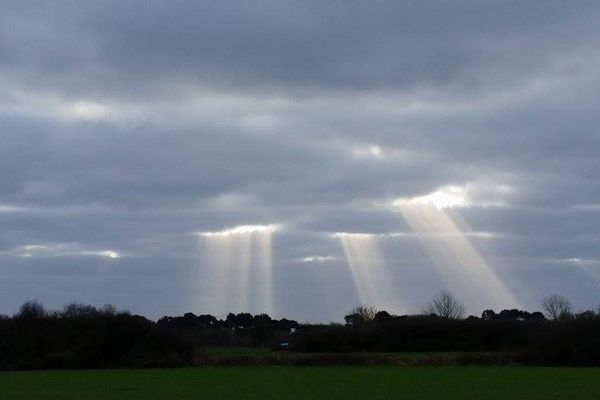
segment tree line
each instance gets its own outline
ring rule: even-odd
[[[465,316],[465,307],[453,294],[442,290],[419,315],[393,315],[385,311],[366,306],[358,306],[345,316],[345,324],[313,325],[302,326],[292,341],[293,351],[308,352],[439,352],[494,353],[504,356],[509,355],[512,362],[549,365],[600,365],[600,309],[575,312],[567,297],[551,294],[540,301],[541,311],[530,312],[525,310],[509,309],[496,312],[490,309],[484,310],[480,316]]]
[[[29,301],[22,305],[17,313],[12,316],[0,316],[0,370],[17,369],[142,367],[168,367],[198,365],[206,348],[212,346],[240,346],[251,347],[270,346],[289,336],[290,329],[298,327],[298,322],[285,319],[276,320],[265,314],[253,315],[248,313],[228,314],[223,320],[210,315],[197,315],[190,313],[174,317],[167,316],[155,321],[124,311],[118,311],[112,304],[98,308],[83,304],[69,304],[61,311],[48,311],[38,301]]]
[[[512,309],[496,311],[487,308],[478,316],[465,316],[465,306],[452,294],[443,290],[432,298],[431,302],[419,315],[396,315],[368,306],[358,306],[344,317],[345,323],[317,324],[301,323],[288,319],[274,319],[265,314],[231,313],[223,317],[189,313],[179,316],[166,316],[154,321],[108,305],[98,308],[83,304],[69,304],[60,311],[48,311],[37,301],[25,302],[13,316],[0,316],[0,370],[15,369],[142,367],[169,367],[211,364],[206,350],[215,347],[258,347],[314,354],[328,353],[333,354],[367,352],[458,352],[468,354],[491,353],[521,363],[551,365],[600,365],[600,310],[575,312],[567,298],[557,295],[546,296],[540,303],[541,312]]]

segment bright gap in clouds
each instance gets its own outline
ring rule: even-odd
[[[367,146],[360,146],[354,147],[353,152],[354,156],[361,158],[373,158],[378,159],[383,157],[384,155],[383,151],[381,147],[377,145],[369,145]]]
[[[114,259],[120,258],[123,256],[119,252],[112,250],[95,250],[87,248],[78,243],[52,243],[48,244],[38,244],[24,245],[3,253],[24,258],[53,257],[93,256]]]
[[[447,208],[459,206],[467,206],[471,204],[471,202],[466,188],[464,187],[453,185],[449,185],[440,188],[432,193],[421,196],[409,198],[400,198],[393,201],[392,205],[396,207],[426,205],[431,205],[440,210]]]
[[[317,262],[319,263],[323,263],[331,261],[337,261],[337,258],[333,256],[325,256],[315,255],[313,256],[307,256],[300,259],[299,260],[300,262],[305,263],[313,263]]]
[[[227,236],[243,234],[261,233],[265,232],[272,233],[279,229],[279,225],[275,224],[269,225],[244,225],[238,226],[220,231],[213,231],[199,232],[198,235],[206,237],[217,236]]]
[[[109,119],[117,113],[117,109],[110,106],[91,99],[73,98],[64,98],[51,93],[43,93],[20,91],[11,92],[12,104],[12,110],[23,115],[31,115],[40,116],[48,118],[54,118],[65,121],[75,121],[79,120],[88,121],[92,121]]]

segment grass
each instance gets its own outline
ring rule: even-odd
[[[329,353],[304,353],[281,351],[275,351],[263,348],[237,347],[210,347],[205,350],[204,355],[198,358],[196,365],[211,366],[265,366],[269,365],[276,366],[367,366],[382,365],[397,366],[443,366],[466,365],[496,365],[515,364],[517,360],[515,355],[507,353],[492,353],[436,352],[397,352],[393,353],[373,352]]]
[[[64,400],[75,399],[95,400],[100,399],[228,399],[312,399],[343,400],[362,399],[492,399],[571,399],[598,399],[600,394],[600,368],[485,367],[414,367],[408,368],[376,367],[209,367],[205,368],[132,370],[84,370],[9,372],[0,372],[0,396],[3,400],[56,399]]]
[[[274,352],[267,348],[240,347],[208,347],[206,350],[209,355],[217,356],[240,355],[261,355],[270,354]]]
[[[206,350],[207,354],[215,356],[222,356],[255,355],[282,355],[292,357],[300,355],[321,354],[369,354],[385,356],[400,356],[420,358],[424,358],[432,354],[452,356],[464,354],[464,352],[370,352],[366,353],[362,352],[328,353],[299,353],[283,351],[275,351],[268,348],[240,347],[208,347]]]

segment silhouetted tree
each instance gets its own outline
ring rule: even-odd
[[[462,319],[465,313],[465,306],[459,301],[447,290],[442,290],[433,298],[431,303],[427,309],[428,312],[442,318],[453,319]]]
[[[374,307],[370,306],[364,306],[360,305],[362,306],[355,307],[350,313],[344,317],[346,324],[350,325],[355,326],[362,324],[366,322],[371,321],[375,318],[377,311]]]
[[[202,326],[209,326],[216,325],[218,320],[217,319],[217,318],[209,314],[198,315],[198,320]]]
[[[254,321],[253,321],[255,326],[260,325],[264,326],[268,325],[272,322],[272,318],[267,314],[262,313],[264,314],[259,314],[254,316]]]
[[[564,319],[570,317],[572,312],[572,308],[571,304],[567,298],[563,296],[557,294],[553,294],[545,297],[541,300],[540,305],[542,309],[545,313],[548,318],[552,320],[556,321],[560,319]]]
[[[116,315],[117,313],[117,309],[114,305],[110,304],[104,304],[100,310],[101,313],[105,315]]]
[[[541,320],[545,319],[544,315],[540,312],[535,312],[531,313],[527,311],[523,310],[513,309],[507,310],[503,310],[497,315],[493,310],[489,309],[482,312],[482,319],[487,320]]]
[[[231,313],[227,315],[226,321],[228,325],[234,328],[250,328],[253,324],[254,318],[251,314],[247,313],[243,313],[235,314]]]
[[[378,311],[375,315],[374,320],[377,322],[383,322],[391,320],[394,317],[386,311]]]
[[[596,319],[597,317],[596,313],[594,311],[590,310],[587,310],[576,314],[575,317],[576,319],[581,320],[586,320],[590,321]]]
[[[35,319],[42,318],[46,316],[46,312],[42,304],[36,300],[28,301],[21,306],[18,313],[16,315],[17,318],[26,319]]]
[[[545,316],[541,312],[537,311],[532,313],[531,314],[531,318],[529,319],[536,320],[545,320]]]
[[[66,318],[82,317],[86,317],[94,316],[98,314],[98,312],[96,308],[90,305],[72,303],[67,305],[63,309],[62,316]]]

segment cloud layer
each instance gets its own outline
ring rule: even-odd
[[[600,142],[598,110],[600,106],[600,5],[592,1],[530,3],[457,1],[385,2],[191,2],[16,2],[0,5],[0,171],[4,172],[0,184],[0,313],[11,313],[26,299],[37,298],[54,307],[70,301],[112,304],[154,317],[187,311],[212,312],[210,272],[195,232],[218,232],[238,226],[281,225],[273,237],[273,299],[277,314],[308,320],[338,319],[360,301],[337,232],[374,234],[397,295],[385,300],[398,303],[397,312],[417,312],[440,288],[459,289],[432,258],[423,244],[449,232],[413,232],[409,223],[389,206],[395,202],[438,202],[460,230],[463,236],[511,290],[522,307],[535,308],[541,295],[557,292],[568,296],[579,307],[597,307],[600,251]],[[478,313],[489,304],[464,295],[469,311]]]

